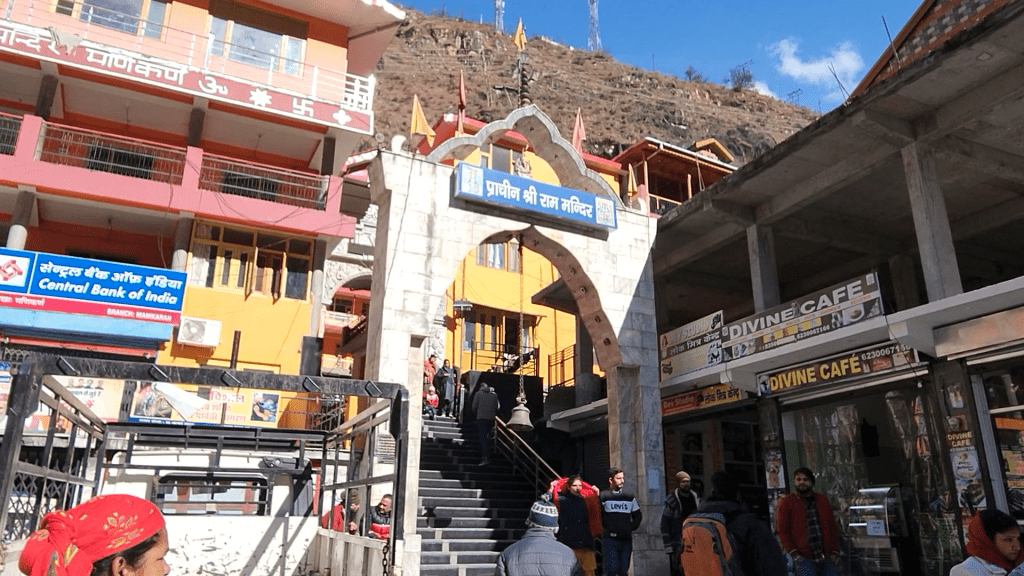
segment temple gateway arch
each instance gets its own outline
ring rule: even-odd
[[[668,563],[662,549],[659,524],[665,489],[653,275],[651,252],[657,225],[645,210],[628,209],[608,183],[586,167],[582,158],[535,105],[514,110],[508,118],[488,124],[471,136],[458,136],[444,142],[428,155],[381,151],[370,165],[371,200],[378,208],[367,345],[366,379],[404,383],[410,388],[409,462],[419,462],[421,434],[421,399],[423,350],[434,316],[466,255],[487,239],[517,237],[530,249],[545,256],[556,268],[577,303],[580,317],[594,344],[596,358],[608,380],[608,428],[611,464],[626,470],[627,488],[636,493],[645,519],[634,539],[633,574],[642,575],[666,572]],[[611,208],[615,227],[582,225],[577,221],[469,201],[455,192],[458,183],[470,177],[451,166],[486,144],[497,141],[507,130],[523,134],[538,157],[548,163],[557,175],[565,193],[594,200],[607,220]],[[414,520],[405,523],[396,558],[403,574],[419,574],[420,543]],[[419,470],[409,469],[405,488],[404,515],[409,519],[417,518]]]

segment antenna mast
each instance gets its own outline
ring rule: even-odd
[[[599,32],[598,17],[598,0],[589,0],[589,23],[588,50],[594,51],[602,49],[601,41]]]
[[[504,0],[495,0],[495,20],[494,24],[496,29],[504,33],[503,12],[504,14]]]

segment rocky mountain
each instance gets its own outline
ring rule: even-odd
[[[576,49],[542,37],[531,37],[525,51],[530,97],[557,125],[564,137],[571,136],[577,108],[582,108],[587,137],[585,151],[609,158],[643,137],[651,136],[682,146],[713,135],[735,155],[737,164],[744,164],[814,120],[818,115],[807,108],[795,106],[749,90],[737,91],[718,84],[686,80],[620,63],[604,52]],[[511,36],[497,31],[493,26],[447,17],[426,15],[407,8],[408,19],[397,31],[397,37],[377,66],[375,103],[376,129],[388,142],[393,135],[408,133],[413,95],[418,94],[429,122],[447,112],[457,112],[459,74],[464,71],[467,93],[467,114],[484,122],[502,118],[518,105],[520,75],[517,70],[517,51]]]

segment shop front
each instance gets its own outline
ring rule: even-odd
[[[762,420],[777,421],[780,442],[772,443],[766,434],[765,464],[770,501],[775,502],[786,493],[794,469],[808,467],[816,474],[815,490],[828,496],[834,508],[842,551],[840,574],[944,574],[963,557],[959,530],[961,498],[972,499],[970,490],[959,490],[959,480],[954,484],[950,471],[960,458],[974,463],[963,467],[961,474],[972,479],[979,473],[977,456],[965,451],[948,459],[944,447],[944,408],[938,405],[928,364],[921,361],[916,351],[897,342],[888,342],[757,375],[763,401]]]
[[[1024,346],[1021,329],[1024,318],[1024,308],[1016,308],[940,328],[935,330],[936,351],[954,367],[954,375],[962,375],[962,385],[952,378],[949,387],[950,400],[970,408],[973,400],[974,407],[964,416],[969,425],[970,442],[980,449],[977,459],[982,469],[982,481],[974,490],[982,500],[982,507],[989,506],[1008,511],[1024,526]]]

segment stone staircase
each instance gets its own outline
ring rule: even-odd
[[[481,467],[475,422],[462,429],[453,419],[440,417],[434,421],[424,420],[422,451],[420,465],[420,514],[417,519],[417,531],[422,536],[421,574],[425,576],[460,576],[493,575],[498,555],[509,545],[518,540],[526,530],[525,521],[537,493],[530,483],[513,473],[510,463],[498,454],[492,454],[491,464]]]

